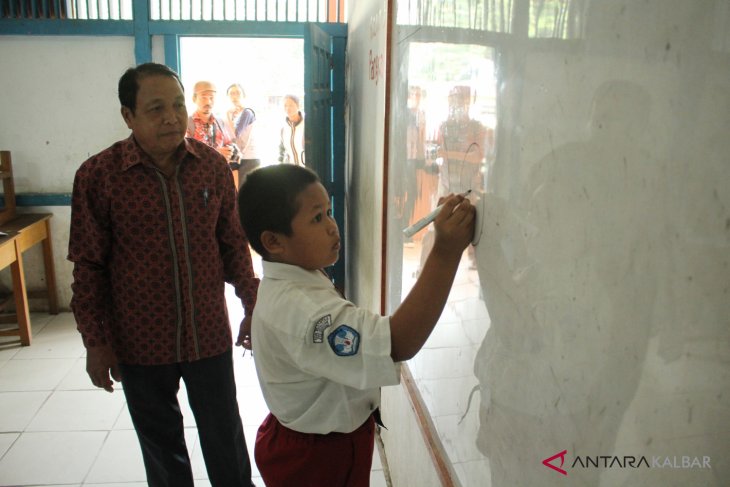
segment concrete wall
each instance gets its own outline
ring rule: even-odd
[[[127,67],[134,64],[134,46],[132,37],[91,37],[1,36],[0,41],[0,70],[3,80],[0,101],[3,111],[2,129],[0,133],[0,148],[12,151],[16,193],[71,193],[75,170],[87,158],[118,140],[126,137],[129,132],[120,115],[116,86],[119,77]],[[53,213],[52,225],[54,254],[59,292],[59,304],[66,309],[70,301],[71,265],[66,259],[70,213],[70,207],[19,208],[19,211]],[[26,253],[25,266],[28,289],[43,288],[42,254],[34,248]],[[42,309],[45,303],[31,301],[31,309]],[[5,286],[9,281],[9,275],[2,275]]]

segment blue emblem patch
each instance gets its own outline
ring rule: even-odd
[[[346,325],[341,325],[328,336],[329,345],[337,356],[351,356],[357,354],[359,347],[360,336],[358,332],[352,328]]]

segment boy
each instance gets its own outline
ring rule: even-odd
[[[416,284],[392,317],[384,317],[355,306],[340,295],[322,269],[336,263],[340,249],[339,231],[331,213],[329,196],[315,173],[301,166],[276,164],[251,172],[239,193],[239,208],[242,224],[252,246],[263,257],[263,273],[253,317],[252,336],[257,372],[266,402],[271,412],[258,430],[254,456],[266,487],[339,487],[368,486],[374,442],[374,414],[379,405],[380,386],[397,384],[400,380],[396,363],[413,357],[423,345],[436,323],[444,307],[462,254],[473,235],[475,210],[469,201],[460,196],[449,196],[435,221],[436,231],[435,243]]]

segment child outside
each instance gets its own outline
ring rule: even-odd
[[[368,485],[374,444],[374,431],[381,386],[399,384],[399,373],[396,363],[413,357],[421,348],[433,329],[445,305],[462,253],[473,237],[475,210],[469,201],[458,195],[445,198],[444,207],[435,220],[436,236],[433,248],[415,285],[392,316],[382,316],[356,306],[341,296],[323,270],[337,261],[340,248],[339,230],[331,214],[330,198],[314,172],[301,166],[277,165],[254,170],[239,191],[239,208],[242,225],[252,246],[263,258],[263,273],[253,317],[252,338],[257,374],[270,413],[258,430],[254,455],[258,468],[267,487],[312,486],[359,487]]]

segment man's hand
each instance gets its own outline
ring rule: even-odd
[[[113,379],[118,382],[121,382],[121,375],[115,353],[109,345],[100,346],[87,348],[86,367],[87,372],[94,386],[104,389],[109,392],[113,392]]]
[[[252,350],[251,333],[251,322],[252,324],[251,316],[245,316],[242,321],[240,325],[238,337],[236,341],[236,346],[243,346],[243,348],[248,350]]]

